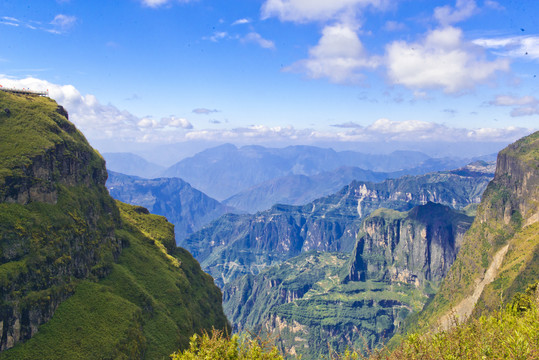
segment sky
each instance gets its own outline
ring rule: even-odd
[[[69,111],[71,119],[99,151],[143,151],[160,148],[163,159],[170,158],[171,144],[193,151],[218,143],[253,144],[276,147],[291,144],[311,144],[383,153],[400,147],[422,150],[441,155],[467,150],[476,155],[497,149],[539,128],[539,35],[538,0],[223,0],[2,0],[0,6],[0,85],[46,91]]]

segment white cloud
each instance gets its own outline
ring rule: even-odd
[[[277,17],[282,21],[304,22],[315,21],[325,21],[349,15],[359,9],[371,6],[377,8],[383,8],[390,4],[390,0],[294,0],[266,0],[262,7],[262,18]]]
[[[175,2],[182,3],[187,3],[191,1],[193,1],[192,0],[141,0],[142,4],[149,7],[155,8]],[[194,1],[196,1],[197,0],[193,0]]]
[[[251,22],[249,19],[243,18],[241,19],[239,19],[233,22],[232,25],[234,26],[236,25],[247,24]]]
[[[497,55],[512,57],[517,58],[539,59],[539,36],[516,36],[518,37],[495,38],[481,38],[473,41],[475,44],[488,49],[495,49]]]
[[[70,120],[90,139],[114,139],[124,141],[135,141],[140,142],[150,138],[158,139],[164,132],[166,136],[182,137],[186,129],[191,129],[192,125],[185,119],[172,116],[159,121],[150,117],[140,118],[124,110],[120,110],[114,106],[101,104],[94,95],[82,95],[73,85],[57,85],[44,80],[34,78],[14,79],[0,76],[0,82],[4,87],[27,88],[38,91],[48,91],[50,97],[54,99],[68,111]]]
[[[440,7],[435,8],[434,12],[434,16],[437,21],[443,26],[447,26],[456,23],[460,22],[469,18],[477,12],[478,10],[475,0],[457,0],[455,9],[448,5]]]
[[[162,143],[195,140],[236,141],[250,144],[280,142],[312,143],[317,141],[354,142],[360,141],[371,142],[437,142],[441,143],[458,142],[510,142],[529,134],[533,129],[512,127],[502,128],[480,128],[476,129],[454,128],[441,124],[416,120],[394,121],[387,119],[380,119],[365,127],[354,121],[336,125],[336,131],[323,131],[312,129],[297,129],[292,126],[277,126],[255,125],[247,127],[227,129],[194,129],[188,119],[172,116],[158,120],[149,116],[140,118],[126,111],[122,111],[112,105],[102,105],[94,95],[82,95],[73,85],[59,85],[35,78],[16,80],[0,75],[0,84],[6,87],[27,88],[43,91],[48,90],[51,97],[67,109],[70,119],[90,140],[100,140],[134,142],[149,142]],[[538,100],[533,97],[512,98],[508,97],[499,97],[496,101],[501,105],[537,106]]]
[[[447,93],[456,93],[466,89],[473,89],[477,84],[489,81],[497,71],[509,71],[509,63],[506,59],[487,60],[481,48],[471,43],[464,41],[461,30],[452,26],[430,31],[422,41],[414,43],[408,43],[404,41],[397,41],[390,44],[386,47],[386,56],[389,79],[396,84],[401,84],[408,87],[421,89],[432,88],[441,88]]]
[[[362,77],[360,70],[367,68],[374,68],[378,66],[380,62],[378,58],[368,56],[354,28],[348,25],[341,24],[331,26],[327,26],[323,29],[322,36],[318,44],[309,50],[309,58],[297,62],[291,66],[286,68],[285,71],[290,71],[306,73],[308,77],[316,79],[321,78],[328,78],[331,82],[338,83],[358,83]]]
[[[58,30],[63,32],[71,28],[77,22],[77,18],[75,16],[71,16],[62,14],[59,14],[55,16],[55,18],[49,23],[52,25]]]
[[[161,124],[165,127],[176,128],[189,129],[193,129],[193,126],[187,119],[183,118],[179,118],[174,116],[170,116],[170,117],[161,119]]]
[[[490,101],[489,104],[499,106],[504,106],[513,107],[513,108],[510,114],[513,117],[529,116],[534,115],[539,115],[539,99],[533,96],[516,97],[508,95],[498,95],[494,101]]]
[[[265,39],[259,34],[255,32],[251,32],[245,36],[242,40],[244,42],[255,43],[262,47],[262,48],[269,49],[275,49],[275,45],[273,41]]]
[[[485,0],[484,3],[485,6],[489,8],[501,11],[505,10],[505,7],[504,7],[496,1],[490,0]]]
[[[211,36],[207,37],[203,37],[204,40],[209,40],[213,42],[217,42],[221,40],[222,39],[228,38],[229,36],[227,32],[213,32],[215,33]]]

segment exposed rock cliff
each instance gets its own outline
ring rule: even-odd
[[[417,286],[425,286],[427,282],[439,283],[446,275],[458,252],[464,234],[471,225],[473,219],[446,206],[429,202],[423,206],[419,206],[405,213],[383,209],[377,210],[364,220],[352,258],[348,273],[344,281],[364,281],[368,279],[403,282]]]
[[[91,275],[102,276],[107,273],[106,258],[116,258],[120,252],[121,242],[114,236],[114,227],[120,223],[118,211],[105,189],[106,173],[103,159],[91,148],[82,135],[65,117],[66,113],[51,100],[32,96],[26,98],[1,92],[0,97],[0,107],[10,109],[10,114],[0,113],[0,132],[2,140],[0,144],[0,283],[2,300],[0,326],[0,349],[4,350],[33,336],[41,324],[49,320],[60,303],[72,293],[74,281]]]

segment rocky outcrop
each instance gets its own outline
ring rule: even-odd
[[[457,254],[464,234],[471,225],[473,218],[445,206],[429,202],[425,205],[418,206],[405,213],[383,209],[377,210],[364,220],[352,258],[348,273],[343,281],[364,281],[371,279],[382,281],[401,282],[412,284],[417,287],[425,286],[427,282],[439,283],[447,273]]]

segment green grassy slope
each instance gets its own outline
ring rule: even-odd
[[[173,227],[165,218],[149,214],[146,209],[114,202],[105,188],[106,172],[102,158],[66,118],[62,109],[51,99],[21,96],[0,92],[0,313],[1,359],[90,359],[97,358],[154,359],[165,358],[175,350],[187,346],[189,336],[204,329],[228,327],[221,305],[221,294],[210,276],[201,271],[200,266],[186,250],[176,248]]]

